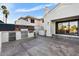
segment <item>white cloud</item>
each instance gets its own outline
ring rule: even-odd
[[[0,20],[3,21],[3,19],[4,18],[0,17]]]
[[[6,21],[10,24],[14,24],[16,19],[9,19]]]
[[[41,19],[39,18],[43,18],[43,16],[35,16],[35,17]]]
[[[24,9],[26,8],[22,9],[16,9],[15,12],[30,12],[43,9],[44,7],[48,7],[53,5],[51,4],[47,4],[45,5],[41,5],[34,7],[30,9]]]

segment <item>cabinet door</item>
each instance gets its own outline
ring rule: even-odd
[[[14,32],[10,32],[9,35],[9,41],[15,41],[16,39],[16,33]]]

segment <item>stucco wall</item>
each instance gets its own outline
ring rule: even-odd
[[[55,34],[56,30],[56,26],[55,22],[52,22],[51,27],[50,31],[51,29],[51,34]]]
[[[28,21],[21,19],[20,20],[16,20],[15,23],[15,24],[20,25],[28,25],[35,26],[35,23],[31,23],[30,19],[28,19]]]
[[[2,40],[0,41],[5,42],[9,42],[9,32],[7,31],[2,31],[1,34],[2,39],[1,37]]]
[[[34,37],[34,32],[30,33],[28,33],[28,37]]]
[[[45,22],[44,28],[48,30],[47,34],[48,33],[50,32],[50,35],[52,31],[52,34],[55,34],[55,24],[51,26],[53,27],[51,28],[52,27],[46,24],[52,20],[58,19],[66,17],[74,16],[79,15],[79,4],[77,3],[62,3],[64,4],[59,4],[56,8],[51,10],[51,11],[46,14],[45,14],[44,18]],[[47,29],[50,28],[52,29]]]
[[[77,3],[70,4],[72,3],[69,4],[67,3],[65,4],[60,4],[54,9],[49,12],[45,17],[50,20],[52,20],[62,18],[66,17],[79,15],[79,4]]]
[[[20,19],[22,20],[17,20],[16,19],[15,24],[20,25],[26,25],[27,23],[27,21]]]
[[[42,26],[43,22],[42,24],[42,20],[35,20],[35,24],[38,26]]]
[[[20,40],[21,38],[21,33],[22,32],[18,31],[16,33],[16,40]]]

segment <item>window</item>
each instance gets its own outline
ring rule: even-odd
[[[43,18],[42,23],[44,23],[44,19]]]
[[[68,28],[68,22],[63,22],[65,23],[58,23],[58,32],[62,33],[67,34],[69,29]]]
[[[31,19],[31,23],[34,23],[34,19]]]
[[[66,22],[61,22],[57,23],[57,28],[56,32],[60,34],[68,34],[73,35],[77,35],[78,29],[78,21],[68,21]]]
[[[78,22],[76,21],[72,22],[70,22],[70,29],[69,33],[72,34],[73,34],[77,35],[78,27]]]

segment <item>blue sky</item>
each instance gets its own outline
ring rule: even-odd
[[[7,3],[5,4],[0,4],[0,7],[2,5],[6,5],[10,13],[8,19],[8,23],[15,23],[13,22],[19,18],[19,17],[24,16],[29,16],[27,15],[32,16],[40,18],[43,17],[44,13],[44,9],[46,6],[50,8],[51,9],[55,7],[57,5],[54,3]],[[0,20],[2,20],[2,13],[0,9]]]

